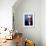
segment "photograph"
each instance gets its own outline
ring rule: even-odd
[[[25,26],[32,26],[33,24],[33,16],[31,15],[25,15]]]
[[[27,15],[27,13],[23,15],[23,23],[24,27],[33,27],[34,25],[34,15],[30,13],[31,14],[28,13]]]

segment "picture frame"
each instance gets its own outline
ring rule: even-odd
[[[23,26],[26,27],[34,27],[34,13],[30,13],[32,12],[28,13],[24,13],[23,16]]]

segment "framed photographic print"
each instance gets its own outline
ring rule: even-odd
[[[24,27],[33,27],[34,25],[34,14],[30,13],[25,13],[23,16],[23,23]]]

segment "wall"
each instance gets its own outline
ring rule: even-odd
[[[12,29],[12,8],[13,4],[17,1],[15,0],[0,0],[0,27],[6,27],[10,29]]]
[[[41,3],[42,3],[41,8],[41,38],[42,46],[46,46],[46,0],[42,0]]]
[[[17,7],[13,7],[14,16],[15,22],[14,21],[15,25],[15,29],[16,28],[15,32],[17,29],[18,32],[22,32],[23,34],[23,36],[26,40],[26,38],[29,39],[34,40],[36,44],[36,46],[41,46],[41,0],[22,0],[24,1],[20,3]],[[34,23],[34,27],[24,27],[23,24],[23,14],[26,12],[33,12],[34,14],[34,19],[35,17],[34,21],[35,25]],[[14,6],[16,6],[15,4]]]

